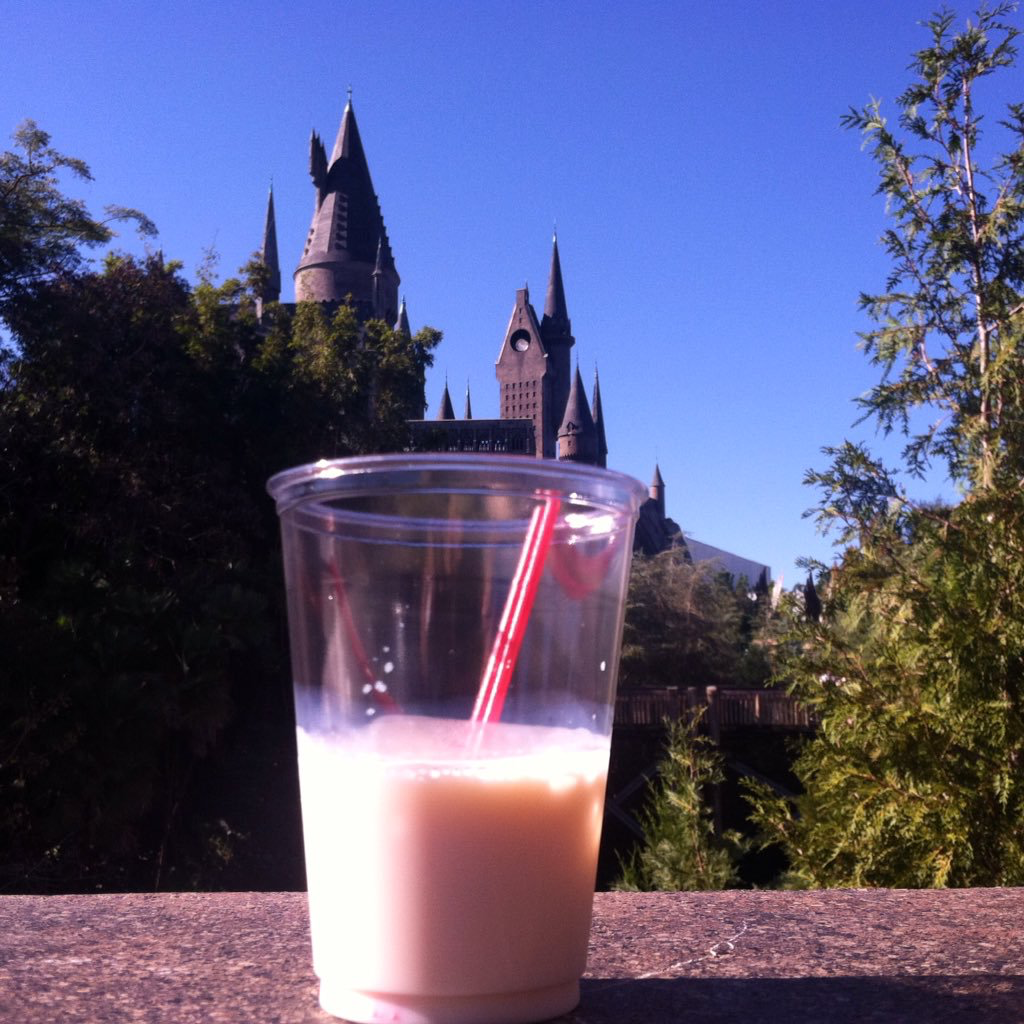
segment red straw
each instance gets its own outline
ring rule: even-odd
[[[523,547],[473,709],[471,720],[478,723],[496,722],[500,719],[511,678],[522,644],[560,507],[560,499],[545,495],[544,502],[533,510]]]

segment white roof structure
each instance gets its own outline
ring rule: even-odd
[[[717,562],[736,582],[741,576],[745,576],[750,586],[756,585],[763,575],[765,583],[770,583],[772,576],[770,566],[735,554],[686,536],[685,543],[694,562],[709,561]]]

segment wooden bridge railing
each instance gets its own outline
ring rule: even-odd
[[[705,707],[704,727],[715,738],[721,731],[749,727],[757,727],[799,731],[813,731],[817,725],[814,716],[792,696],[778,690],[725,688],[709,686],[627,690],[620,692],[616,700],[615,726],[660,728],[665,719],[675,720],[690,715]]]

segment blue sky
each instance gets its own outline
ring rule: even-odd
[[[349,88],[415,329],[429,323],[446,335],[427,383],[432,416],[447,376],[458,410],[468,381],[477,417],[498,415],[494,365],[518,288],[528,282],[536,306],[542,306],[555,224],[580,369],[588,382],[599,367],[612,466],[649,482],[657,461],[666,483],[669,514],[698,539],[770,564],[789,586],[803,578],[792,563],[801,554],[830,559],[831,546],[801,514],[815,496],[800,482],[807,467],[823,465],[821,446],[873,434],[871,426],[854,427],[853,398],[877,381],[877,373],[857,350],[858,292],[881,288],[888,264],[876,241],[886,221],[873,167],[855,135],[839,128],[840,114],[876,95],[888,106],[908,81],[906,65],[929,36],[919,25],[933,5],[909,0],[694,3],[413,2],[409,0],[194,4],[8,0],[5,12],[0,130],[6,138],[24,118],[35,118],[60,150],[87,160],[96,182],[72,188],[95,209],[112,202],[141,208],[156,222],[164,255],[182,261],[190,278],[209,247],[219,252],[222,275],[232,274],[260,242],[268,185],[273,180],[286,299],[312,211],[307,142],[313,128],[332,144]],[[1005,77],[980,90],[980,105],[1011,99]],[[933,497],[944,487],[940,476],[920,496]]]

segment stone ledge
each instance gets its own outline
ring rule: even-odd
[[[877,1021],[934,1024],[950,1021],[1009,1024],[1024,1020],[1024,889],[977,889],[934,891],[729,892],[690,894],[597,894],[589,965],[580,1008],[563,1020],[574,1024],[749,1023],[768,1018],[774,1023],[870,1024]],[[318,1009],[309,953],[305,895],[298,893],[0,896],[0,1020],[15,1022],[106,1022],[328,1024],[333,1019]]]

